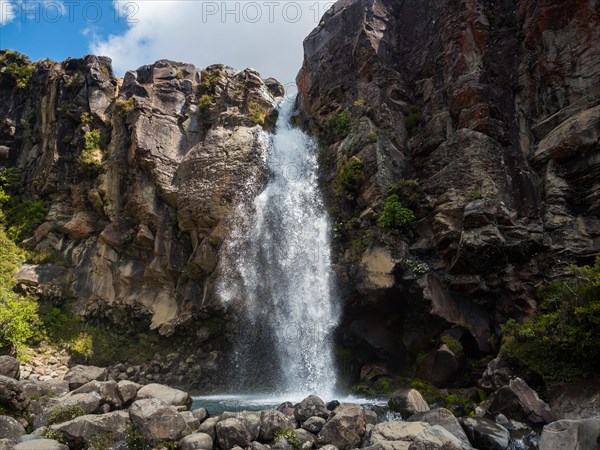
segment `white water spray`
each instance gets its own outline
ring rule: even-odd
[[[331,334],[338,321],[338,315],[333,296],[330,251],[330,233],[328,217],[323,205],[317,182],[317,148],[314,140],[290,124],[293,102],[288,100],[282,104],[275,131],[266,155],[266,163],[269,176],[265,189],[250,202],[241,203],[236,211],[237,218],[230,238],[223,251],[222,272],[218,289],[223,301],[243,311],[236,343],[237,358],[236,377],[255,376],[263,388],[283,394],[305,394],[316,393],[328,399],[333,394],[336,380],[332,349]]]

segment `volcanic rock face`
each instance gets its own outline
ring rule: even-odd
[[[48,216],[26,245],[61,256],[71,268],[60,276],[65,293],[77,298],[77,312],[94,317],[109,316],[114,309],[127,307],[136,314],[151,316],[151,327],[168,336],[175,328],[210,307],[210,281],[218,262],[219,245],[227,234],[226,216],[238,193],[261,185],[262,155],[266,142],[263,128],[273,121],[277,97],[282,95],[281,86],[270,80],[270,89],[254,70],[239,71],[223,66],[211,66],[202,70],[188,64],[163,61],[128,72],[122,80],[113,75],[109,58],[90,56],[58,63],[43,61],[35,64],[32,77],[25,88],[18,87],[6,70],[0,70],[0,125],[1,165],[20,168],[28,196],[39,196],[49,208]],[[23,285],[44,288],[31,273],[53,273],[48,268],[29,266],[22,279]]]
[[[533,293],[536,283],[560,273],[568,263],[590,263],[600,250],[600,105],[600,20],[599,3],[591,0],[491,2],[481,0],[439,1],[342,0],[336,3],[305,41],[305,62],[298,76],[300,103],[308,126],[321,134],[325,184],[334,187],[346,162],[357,157],[363,168],[350,201],[331,192],[331,201],[354,211],[354,220],[340,213],[336,219],[364,230],[376,227],[371,209],[381,210],[391,184],[404,179],[418,179],[421,194],[414,208],[417,236],[408,245],[399,239],[387,243],[397,264],[391,282],[370,293],[362,289],[370,277],[359,256],[351,259],[347,250],[356,234],[339,242],[338,267],[352,301],[346,312],[345,342],[372,348],[367,360],[414,358],[418,353],[431,350],[430,343],[442,330],[454,327],[455,336],[471,354],[492,351],[499,323],[531,314],[537,306]],[[354,332],[356,320],[380,322],[397,349],[372,345]],[[414,270],[415,260],[423,263],[424,270]],[[345,133],[343,117],[351,120]]]

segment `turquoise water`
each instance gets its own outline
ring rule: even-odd
[[[294,403],[301,401],[305,397],[284,397],[255,394],[245,394],[241,395],[224,395],[194,396],[192,409],[203,407],[212,415],[219,414],[225,411],[235,412],[244,410],[249,411],[256,411],[276,408],[281,404],[288,401]],[[334,398],[341,403],[353,403],[360,404],[367,407],[384,406],[387,404],[387,399],[382,399],[365,398],[349,396]],[[327,402],[334,399],[323,399]]]

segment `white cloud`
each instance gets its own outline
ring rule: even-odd
[[[302,41],[318,24],[321,17],[332,2],[328,1],[247,0],[239,1],[196,1],[157,0],[138,2],[139,10],[129,9],[126,14],[122,11],[121,19],[130,18],[127,30],[122,34],[109,36],[103,39],[91,39],[90,50],[96,54],[112,57],[114,69],[120,74],[159,59],[169,59],[192,63],[201,68],[214,63],[222,63],[241,69],[251,67],[259,71],[263,77],[273,76],[283,83],[293,83],[302,62],[303,51]],[[115,2],[116,7],[125,3]]]
[[[13,20],[14,20],[16,12],[15,9],[15,5],[11,1],[7,0],[0,0],[0,26],[4,25],[8,23]]]

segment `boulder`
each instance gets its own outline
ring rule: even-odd
[[[241,420],[234,418],[230,418],[217,422],[215,429],[218,442],[222,450],[229,450],[236,446],[244,448],[248,446],[252,440],[250,432],[248,430]]]
[[[20,366],[19,361],[14,358],[10,356],[6,355],[2,355],[0,358],[0,375],[12,378],[18,380],[20,375]]]
[[[126,411],[114,411],[106,414],[96,415],[86,415],[78,417],[70,421],[50,426],[50,430],[61,432],[67,439],[69,446],[79,447],[87,443],[96,436],[110,433],[117,439],[124,439],[131,427],[131,421],[129,415]]]
[[[202,433],[194,433],[187,436],[180,440],[178,448],[182,450],[211,450],[213,447],[213,439],[208,434]]]
[[[109,405],[111,410],[121,409],[123,403],[119,394],[119,387],[116,381],[107,381],[103,382],[97,381],[92,381],[87,383],[71,392],[72,395],[83,394],[90,394],[100,399],[100,405],[107,404]]]
[[[425,429],[417,435],[408,450],[469,450],[473,448],[470,445],[463,442],[457,438],[451,433],[440,425],[435,425]]]
[[[325,424],[326,420],[320,417],[314,416],[307,419],[307,420],[302,423],[302,428],[312,433],[319,433]]]
[[[378,415],[375,411],[366,409],[365,412],[367,423],[368,424],[374,425],[378,423],[379,421]]]
[[[192,413],[199,421],[201,423],[208,417],[208,413],[206,409],[201,407],[191,411]]]
[[[418,378],[429,382],[437,386],[443,386],[453,380],[459,371],[461,365],[458,357],[444,344],[426,356],[417,368],[417,376]]]
[[[365,447],[375,447],[382,448],[386,450],[407,450],[410,445],[419,434],[430,425],[424,422],[412,422],[392,421],[377,424],[373,427],[363,445]]]
[[[68,394],[58,399],[56,404],[49,409],[51,415],[54,410],[65,409],[75,406],[79,406],[84,414],[92,414],[98,412],[100,409],[100,405],[101,399],[92,393],[80,393],[78,394]]]
[[[251,441],[258,440],[261,429],[262,417],[262,412],[240,411],[242,412],[224,412],[221,416],[222,420],[226,419],[233,418],[240,420],[250,434]],[[264,424],[268,426],[268,419]]]
[[[600,415],[599,417],[577,420],[572,420],[566,419],[557,421],[544,426],[539,442],[539,450],[597,450],[600,443]]]
[[[253,441],[248,448],[250,450],[270,450],[272,449],[268,446],[259,442],[255,441]]]
[[[407,419],[408,422],[425,422],[431,425],[437,425],[441,426],[452,434],[464,444],[470,447],[470,442],[457,418],[447,409],[443,408],[435,408],[435,409],[425,412],[414,414]]]
[[[298,440],[299,446],[299,450],[308,450],[314,447],[316,443],[316,436],[312,433],[304,429],[300,428],[295,430],[296,436]]]
[[[16,441],[12,439],[2,438],[4,439],[0,439],[0,450],[11,450],[15,447],[16,443]]]
[[[180,439],[183,431],[186,427],[186,423],[184,419],[174,406],[168,405],[160,400],[155,398],[136,400],[131,406],[129,410],[129,415],[134,426],[140,433],[145,438],[155,442],[165,440],[171,441]]]
[[[21,401],[20,396],[22,392],[18,382],[13,378],[0,375],[0,406],[10,409],[17,410],[21,410],[23,406]]]
[[[216,417],[211,417],[202,422],[199,427],[197,431],[208,434],[213,440],[216,440],[216,430],[215,432],[216,424],[221,420],[220,415]]]
[[[138,391],[141,387],[141,385],[127,380],[122,380],[118,382],[118,391],[123,403],[123,405],[127,405],[133,401],[136,397]]]
[[[499,357],[497,357],[489,362],[478,383],[480,387],[487,390],[494,391],[508,385],[510,381],[513,377],[512,373],[512,369],[509,363]]]
[[[108,381],[108,373],[107,369],[94,366],[76,365],[67,372],[64,377],[64,381],[67,381],[71,390],[76,389],[91,381]]]
[[[393,411],[399,412],[403,417],[407,417],[416,413],[429,411],[429,406],[417,389],[402,389],[395,392],[389,400],[388,403],[389,408]]]
[[[137,393],[136,399],[143,399],[156,398],[168,405],[175,406],[183,406],[187,409],[191,408],[192,401],[191,397],[186,392],[163,385],[154,383],[141,387]]]
[[[13,450],[69,450],[68,446],[59,442],[55,440],[49,439],[35,439],[22,442],[14,446]]]
[[[326,419],[329,415],[329,412],[325,404],[322,399],[314,395],[311,395],[306,398],[302,400],[299,404],[295,406],[294,411],[294,417],[299,421],[297,422],[302,423],[309,418],[315,416],[321,417]]]
[[[533,425],[537,425],[552,422],[555,418],[549,406],[542,400],[541,400],[536,392],[528,386],[526,382],[519,378],[510,380],[508,385],[501,388],[490,397],[488,409],[490,413],[495,414],[501,413],[518,421],[523,421]]]
[[[332,444],[341,450],[348,450],[360,446],[366,431],[366,415],[363,407],[355,404],[340,404],[333,412],[317,436],[317,441],[320,446]]]
[[[186,424],[186,427],[193,432],[197,431],[200,425],[200,421],[193,415],[191,411],[181,411],[180,413],[184,420]]]
[[[59,380],[38,381],[28,380],[21,380],[19,384],[23,396],[27,398],[37,398],[46,397],[48,398],[59,397],[69,393],[69,383],[65,381]]]
[[[288,416],[281,412],[276,410],[265,410],[260,412],[260,430],[259,437],[260,441],[269,441],[273,439],[274,435],[289,428],[292,428],[292,424]]]
[[[18,440],[21,436],[27,434],[24,428],[17,420],[10,416],[0,415],[0,439],[7,439]]]
[[[480,450],[506,450],[509,444],[510,439],[510,435],[508,430],[502,426],[491,420],[483,418],[463,417],[459,419],[468,438],[472,445]]]

